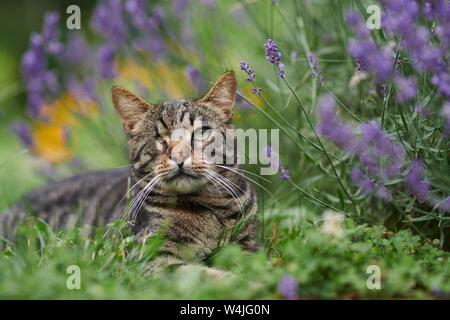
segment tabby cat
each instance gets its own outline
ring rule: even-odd
[[[257,209],[255,192],[237,163],[218,165],[193,156],[194,144],[200,144],[201,149],[210,143],[209,130],[222,132],[232,127],[231,121],[236,95],[236,80],[233,72],[227,72],[219,78],[206,95],[200,99],[180,100],[152,105],[119,86],[112,89],[112,100],[128,136],[129,154],[131,166],[127,169],[99,171],[73,177],[50,185],[26,195],[23,201],[0,216],[0,235],[5,239],[13,239],[17,225],[22,222],[26,215],[31,213],[43,219],[53,228],[72,228],[77,220],[86,230],[101,226],[120,218],[127,218],[134,234],[142,241],[163,229],[167,240],[161,251],[182,260],[186,248],[191,249],[195,257],[203,260],[217,245],[233,241],[249,252],[257,249]],[[185,136],[173,141],[172,132],[181,129]]]

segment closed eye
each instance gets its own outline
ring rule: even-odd
[[[162,152],[165,153],[167,151],[168,147],[168,145],[166,141],[164,139],[161,144],[162,144]]]

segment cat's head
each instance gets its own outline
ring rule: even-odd
[[[156,104],[151,104],[138,97],[125,89],[117,87],[112,88],[112,97],[114,105],[121,119],[129,138],[130,161],[136,177],[144,181],[157,180],[160,185],[176,193],[190,193],[198,190],[208,182],[207,175],[214,175],[218,168],[211,157],[200,154],[219,137],[224,136],[225,130],[232,127],[231,122],[237,87],[235,76],[233,72],[227,72],[221,76],[207,93],[199,99],[180,100]]]

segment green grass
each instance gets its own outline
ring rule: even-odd
[[[173,270],[150,276],[145,276],[146,267],[163,239],[154,239],[144,245],[138,243],[129,235],[125,226],[118,223],[110,226],[109,237],[103,238],[104,230],[99,230],[93,239],[85,238],[76,230],[66,233],[50,231],[44,223],[31,219],[21,228],[15,247],[6,249],[0,257],[0,298],[49,299],[259,299],[275,299],[282,298],[277,291],[278,282],[287,273],[299,280],[300,299],[323,298],[433,298],[433,291],[450,291],[450,255],[440,250],[437,241],[421,241],[409,231],[403,230],[393,234],[386,233],[384,228],[359,225],[348,219],[344,223],[343,238],[336,239],[322,232],[320,221],[316,220],[304,209],[294,208],[288,211],[276,209],[266,213],[266,227],[269,235],[266,239],[266,250],[249,256],[234,245],[227,246],[212,259],[210,267],[231,272],[231,276],[222,280],[206,275],[198,263],[186,270]],[[66,271],[70,265],[78,265],[81,271],[81,290],[70,290],[65,286],[69,275]],[[381,290],[369,290],[366,285],[369,276],[366,272],[369,265],[378,265],[381,270]]]

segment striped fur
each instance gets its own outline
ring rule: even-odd
[[[203,259],[217,247],[230,241],[238,243],[246,250],[257,250],[257,215],[256,194],[237,164],[217,165],[194,157],[192,143],[200,143],[202,148],[208,145],[208,138],[197,142],[192,139],[197,126],[200,120],[203,128],[211,128],[220,133],[232,127],[231,118],[236,92],[236,82],[233,73],[229,72],[222,76],[203,98],[195,100],[182,100],[151,105],[122,88],[113,88],[113,101],[129,137],[129,152],[131,167],[125,170],[109,170],[91,173],[71,178],[38,190],[26,196],[23,202],[0,217],[0,235],[12,239],[15,228],[25,217],[25,211],[29,211],[46,220],[55,228],[69,228],[75,225],[74,212],[82,212],[77,222],[89,230],[120,218],[127,218],[133,231],[142,242],[163,228],[168,238],[162,251],[183,260],[193,256]],[[188,137],[182,141],[172,141],[171,133],[182,128]],[[130,186],[131,201],[123,201]],[[189,151],[183,153],[178,150]]]

